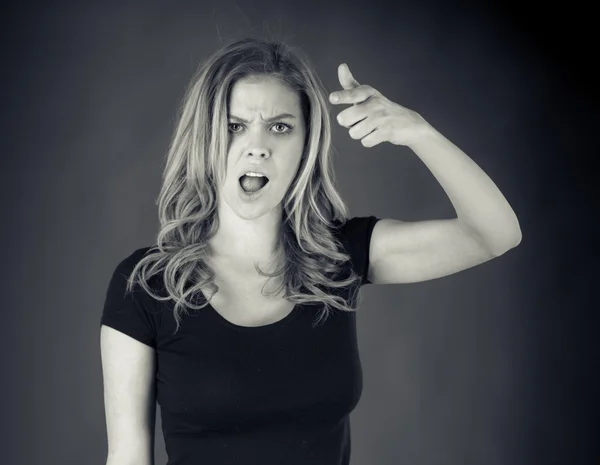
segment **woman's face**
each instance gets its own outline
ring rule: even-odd
[[[281,203],[297,172],[303,152],[306,130],[300,102],[299,95],[279,79],[269,76],[250,76],[236,82],[231,91],[228,104],[228,133],[229,141],[227,157],[227,170],[224,184],[220,189],[220,198],[225,201],[231,210],[243,219],[254,219],[281,208]],[[242,188],[240,177],[249,172],[261,173],[267,176],[269,182],[252,196],[248,196]],[[245,188],[254,183],[261,185],[256,178],[242,179]]]

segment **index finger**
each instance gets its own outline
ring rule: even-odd
[[[330,102],[334,104],[357,104],[362,102],[368,99],[375,94],[376,90],[368,85],[363,85],[352,89],[337,91],[330,94]]]

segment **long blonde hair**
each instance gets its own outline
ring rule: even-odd
[[[157,201],[160,225],[156,243],[135,266],[128,280],[127,292],[131,292],[137,281],[155,300],[175,300],[174,313],[178,331],[182,312],[187,313],[187,308],[202,309],[219,289],[214,280],[214,273],[206,263],[210,253],[209,240],[218,230],[217,187],[225,179],[228,142],[227,98],[235,82],[248,75],[275,75],[299,94],[307,130],[305,147],[297,174],[284,198],[279,240],[284,254],[283,266],[271,274],[264,272],[255,264],[256,271],[269,279],[282,276],[283,282],[273,295],[284,289],[286,299],[297,304],[315,302],[324,304],[321,316],[327,318],[331,307],[346,311],[354,310],[349,302],[331,290],[349,287],[358,292],[360,277],[350,269],[347,275],[341,272],[350,259],[331,229],[344,224],[348,218],[348,209],[336,189],[331,156],[331,126],[324,86],[301,52],[283,43],[252,38],[234,42],[222,48],[203,62],[192,79],[183,99],[177,124],[168,150],[161,188]],[[160,273],[167,296],[156,294],[147,281]],[[212,294],[205,299],[201,288],[211,289]]]

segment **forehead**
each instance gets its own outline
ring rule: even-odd
[[[298,94],[290,86],[279,79],[271,76],[250,76],[239,80],[233,86],[230,93],[228,101],[228,111],[236,114],[243,113],[265,112],[269,114],[278,112],[299,113],[301,110],[300,102]]]

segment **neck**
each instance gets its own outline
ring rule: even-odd
[[[280,237],[281,213],[278,214],[274,211],[254,219],[246,220],[225,209],[220,209],[219,214],[219,225],[217,233],[210,241],[212,251],[218,257],[231,258],[240,263],[267,263],[277,258],[281,250]]]

